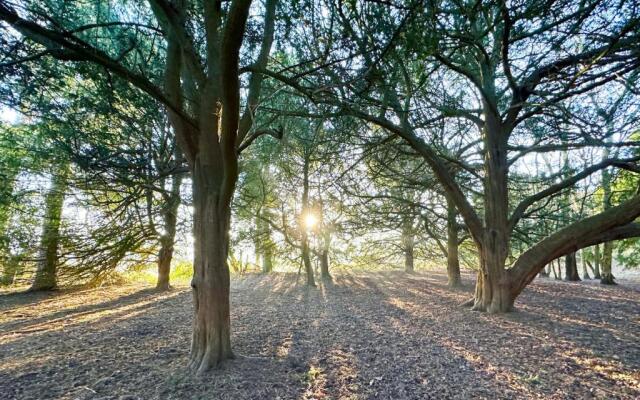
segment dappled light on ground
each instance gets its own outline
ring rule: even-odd
[[[472,294],[471,276],[464,276],[466,287],[452,292],[446,288],[446,276],[436,273],[380,272],[336,275],[333,283],[326,283],[315,289],[305,287],[295,274],[249,275],[233,279],[232,285],[232,339],[237,358],[205,376],[191,376],[186,370],[192,313],[191,292],[186,286],[162,293],[136,286],[43,294],[20,294],[0,297],[0,393],[11,399],[117,399],[124,394],[142,399],[214,398],[219,399],[279,398],[284,399],[339,398],[343,399],[488,398],[613,398],[633,399],[640,397],[640,328],[638,324],[640,293],[636,287],[604,287],[588,283],[565,283],[544,279],[535,282],[517,302],[517,312],[501,316],[473,312],[458,306]]]

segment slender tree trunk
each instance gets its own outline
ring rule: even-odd
[[[261,264],[263,273],[271,273],[273,270],[273,258],[274,244],[271,238],[271,230],[268,223],[261,219],[255,223],[259,229],[259,241],[255,243],[256,249],[256,253],[261,255]],[[262,209],[263,217],[269,218],[269,214],[267,209]]]
[[[329,253],[331,238],[331,234],[326,228],[323,237],[323,246],[320,259],[320,263],[321,277],[324,280],[331,280],[332,278],[329,271]]]
[[[600,282],[603,284],[611,285],[615,284],[615,279],[612,273],[613,247],[613,242],[609,241],[604,243],[603,247],[602,262],[602,274]]]
[[[600,251],[600,245],[598,244],[594,246],[594,279],[601,279],[600,264],[601,260]]]
[[[25,254],[20,254],[16,255],[11,255],[7,256],[5,260],[3,265],[2,282],[0,282],[1,285],[12,285],[16,283],[17,277],[21,275],[23,271],[23,259],[25,258]]]
[[[572,252],[565,256],[565,280],[570,281],[579,281],[581,280],[579,276],[577,266],[576,253]]]
[[[309,247],[307,233],[303,234],[302,253],[302,258],[305,271],[307,279],[307,285],[312,287],[316,286],[315,282],[314,273],[310,257],[310,251]]]
[[[227,262],[229,247],[229,228],[231,212],[230,199],[226,201],[220,194],[220,185],[223,178],[209,165],[202,165],[198,159],[193,172],[194,235],[195,243],[194,276],[191,284],[193,291],[195,313],[190,358],[190,368],[198,372],[203,372],[217,365],[223,361],[234,357],[231,346],[230,333],[230,306],[229,302],[230,284],[230,274]]]
[[[461,287],[461,276],[459,262],[458,243],[458,233],[456,216],[457,214],[455,205],[451,199],[447,195],[447,266],[448,285],[450,288]]]
[[[589,280],[590,279],[591,279],[589,275],[588,270],[585,251],[586,250],[582,249],[580,255],[581,253],[581,260],[583,272],[583,279]]]
[[[273,259],[272,250],[269,246],[268,248],[265,248],[262,254],[262,269],[263,273],[271,273],[273,270]]]
[[[611,285],[615,284],[614,277],[612,273],[613,243],[611,242],[605,242],[603,246],[602,263],[602,269],[601,284],[606,284]],[[603,200],[603,209],[606,210],[611,207],[611,175],[608,169],[603,169],[602,174]],[[604,158],[608,158],[609,152],[605,150]]]
[[[52,184],[50,189],[45,198],[45,214],[43,224],[42,236],[40,244],[40,254],[35,277],[30,290],[34,291],[54,289],[57,285],[58,250],[60,238],[60,226],[62,210],[65,197],[65,193],[68,187],[68,178],[70,171],[69,164],[65,163],[61,165],[52,178]]]
[[[401,238],[402,246],[404,257],[404,264],[405,272],[411,273],[414,272],[414,257],[415,235],[413,229],[413,217],[404,217],[402,224]]]
[[[264,256],[263,251],[263,246],[261,242],[264,240],[263,234],[264,232],[264,223],[261,218],[260,212],[258,212],[255,217],[255,231],[253,237],[255,261],[256,266],[260,265],[260,263]]]
[[[316,287],[314,275],[310,257],[308,230],[303,221],[301,221],[302,233],[302,258],[307,279],[307,286]],[[306,216],[310,211],[309,206],[309,166],[310,160],[308,155],[304,158],[303,173],[303,183],[302,206],[302,217]]]
[[[170,270],[174,249],[178,209],[180,204],[180,188],[182,181],[182,175],[177,174],[172,177],[172,186],[171,191],[167,199],[162,215],[164,226],[164,233],[160,239],[161,246],[158,257],[158,278],[156,288],[160,290],[168,290],[170,287]]]
[[[7,234],[8,225],[11,218],[12,202],[11,198],[13,193],[13,189],[18,170],[7,169],[2,173],[4,174],[2,183],[0,183],[0,269],[2,272],[0,275],[0,285],[9,285],[13,283],[15,274],[15,266],[9,253],[9,238]]]

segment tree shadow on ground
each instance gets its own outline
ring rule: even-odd
[[[493,316],[464,309],[457,305],[471,295],[471,286],[461,291],[449,291],[445,274],[381,272],[362,274],[335,274],[334,282],[311,288],[296,283],[296,274],[249,275],[232,280],[232,342],[238,358],[203,376],[192,376],[186,369],[192,321],[192,298],[188,287],[164,294],[145,291],[81,293],[71,297],[75,303],[57,308],[43,300],[43,316],[33,315],[33,321],[19,321],[25,328],[40,324],[61,325],[60,329],[27,332],[0,345],[0,391],[15,399],[115,399],[125,394],[147,399],[211,398],[222,399],[275,398],[542,398],[600,397],[609,398],[635,398],[639,388],[628,377],[635,367],[629,355],[622,356],[619,370],[611,369],[609,357],[632,337],[606,348],[606,333],[617,334],[603,328],[591,332],[598,336],[598,351],[589,348],[589,340],[575,335],[575,325],[604,318],[605,309],[597,308],[595,313],[580,310],[580,295],[604,302],[600,293],[573,293],[567,307],[559,307],[553,295],[557,285],[537,283],[522,297],[520,311],[506,316]],[[589,349],[591,365],[570,349]],[[39,303],[29,302],[13,311],[38,309]],[[618,316],[611,321],[615,329],[622,327]],[[623,305],[620,309],[627,314],[631,309]],[[631,325],[632,335],[639,330]]]

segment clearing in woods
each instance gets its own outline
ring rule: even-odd
[[[453,292],[446,289],[446,277],[437,273],[368,272],[336,275],[334,282],[311,290],[293,274],[249,275],[232,279],[232,339],[237,358],[205,376],[193,376],[186,371],[191,329],[192,299],[189,289],[183,286],[162,294],[139,286],[111,287],[75,292],[32,293],[0,296],[0,398],[5,399],[278,399],[342,398],[347,399],[504,398],[640,398],[640,292],[635,282],[621,280],[618,287],[605,287],[592,282],[568,283],[538,278],[517,301],[517,312],[505,315],[475,313],[457,306],[472,295],[471,276],[465,276],[466,288]]]

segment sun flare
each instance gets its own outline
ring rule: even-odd
[[[317,225],[318,221],[316,216],[312,214],[306,214],[303,219],[305,227],[308,229],[312,229]]]

